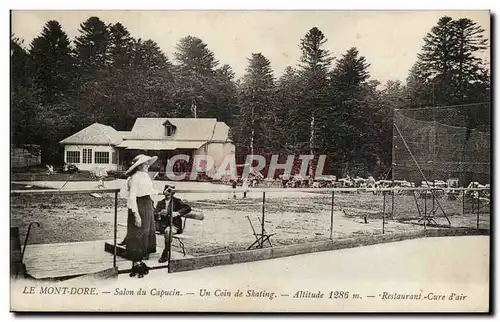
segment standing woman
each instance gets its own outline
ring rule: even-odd
[[[161,192],[154,189],[152,181],[148,173],[149,166],[156,162],[157,156],[152,157],[141,154],[133,158],[133,163],[126,173],[129,177],[127,182],[128,198],[127,205],[128,209],[127,236],[124,241],[126,248],[127,257],[132,260],[132,270],[130,274],[131,278],[137,274],[140,279],[144,275],[148,274],[150,268],[142,261],[149,258],[149,254],[156,252],[156,242],[153,200],[151,198],[152,195],[162,194]]]

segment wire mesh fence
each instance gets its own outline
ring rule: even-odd
[[[430,181],[438,180],[446,182],[450,179],[455,179],[459,186],[466,187],[472,182],[478,182],[484,185],[490,182],[490,152],[491,148],[490,117],[491,103],[474,104],[408,109],[398,109],[394,111],[393,160],[393,171],[394,179],[405,180],[420,183],[425,178]]]

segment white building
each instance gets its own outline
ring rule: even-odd
[[[95,171],[104,170],[124,171],[128,168],[132,159],[138,154],[156,155],[160,158],[152,168],[153,171],[164,172],[168,160],[174,156],[180,154],[189,155],[191,162],[195,155],[206,155],[212,157],[217,168],[226,156],[234,157],[235,147],[229,136],[229,127],[223,122],[219,122],[215,119],[207,118],[138,118],[131,131],[117,131],[111,126],[95,123],[59,142],[64,146],[64,162],[74,164],[81,170]],[[174,168],[174,172],[183,172],[191,170],[191,163],[185,164],[177,162]]]

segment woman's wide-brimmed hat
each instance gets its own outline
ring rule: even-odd
[[[142,154],[139,155],[138,155],[132,160],[133,164],[130,167],[126,172],[125,175],[127,175],[140,165],[147,162],[149,166],[150,166],[155,163],[158,158],[157,156],[153,156],[153,157]]]

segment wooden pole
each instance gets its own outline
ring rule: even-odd
[[[413,191],[413,196],[416,204],[417,210],[419,214],[419,218],[421,218],[421,214],[422,216],[421,212],[418,202],[415,191]]]
[[[260,245],[262,249],[263,246],[263,240],[265,232],[265,227],[264,229],[265,221],[265,191],[263,191],[262,208],[262,215],[261,232],[261,241]]]
[[[332,198],[331,213],[331,217],[330,234],[330,240],[334,239],[333,238],[333,229],[334,213],[334,191],[332,191]]]
[[[427,194],[428,190],[425,190],[424,193],[424,230],[426,230],[427,216]]]
[[[384,192],[383,194],[383,222],[382,233],[385,234],[385,212],[386,200],[386,196]]]
[[[432,190],[433,194],[432,192],[432,215],[436,214],[435,213],[435,190]],[[435,179],[433,182],[433,189],[435,189]]]
[[[395,197],[394,190],[392,190],[392,203],[391,208],[392,206],[391,213],[391,218],[394,218],[394,203]],[[394,187],[394,179],[393,181],[393,189]]]
[[[477,209],[477,229],[479,229],[479,221],[480,205],[480,191],[478,191]]]
[[[391,150],[391,155],[392,153],[391,160],[391,171],[392,183],[392,187],[394,190],[395,173],[396,162],[395,157],[396,155],[394,146],[395,134],[395,112],[397,112],[393,109],[393,117],[392,136],[393,144]],[[392,192],[392,203],[391,218],[394,218],[394,201],[395,197],[394,195],[394,191],[393,189]]]
[[[463,190],[462,193],[462,215],[465,215],[465,190]]]
[[[171,271],[171,262],[172,244],[173,237],[172,234],[173,216],[173,199],[172,201],[173,196],[171,195],[169,202],[170,202],[170,215],[169,240],[169,245],[168,262],[168,273],[172,272]]]
[[[117,215],[118,195],[118,191],[116,191],[115,194],[114,214],[114,245],[113,264],[113,268],[117,267],[116,266],[117,248]]]

